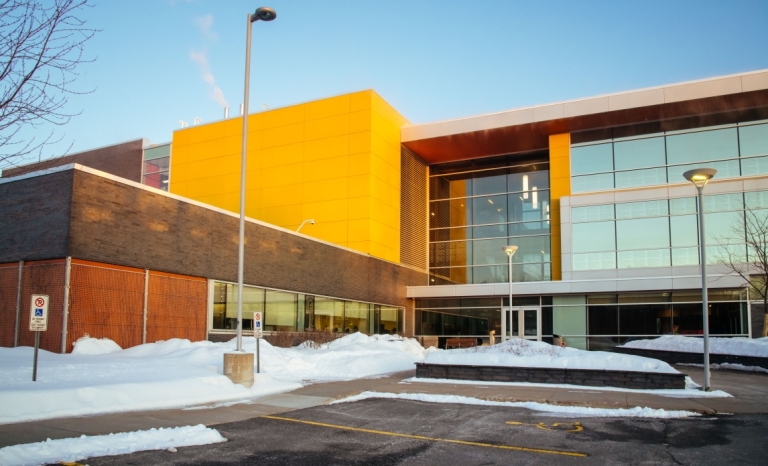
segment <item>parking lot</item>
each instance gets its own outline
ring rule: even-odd
[[[764,435],[768,430],[768,414],[705,416],[691,419],[652,419],[572,417],[512,408],[451,404],[438,404],[398,400],[372,399],[358,402],[327,405],[214,426],[229,441],[221,444],[182,448],[177,452],[151,451],[122,456],[88,459],[90,465],[200,464],[268,465],[287,464],[320,465],[370,464],[374,465],[405,464],[573,464],[577,465],[634,464],[765,464],[768,453]]]

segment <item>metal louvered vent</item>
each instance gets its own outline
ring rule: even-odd
[[[401,235],[400,262],[406,264],[426,270],[427,266],[427,222],[428,196],[427,189],[428,165],[410,150],[401,146],[401,211],[400,215]]]

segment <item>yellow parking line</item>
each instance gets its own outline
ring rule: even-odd
[[[417,435],[408,434],[386,431],[345,426],[303,420],[274,416],[267,415],[262,417],[269,419],[286,421],[316,426],[333,428],[352,431],[374,434],[414,439],[418,440],[442,442],[507,450],[521,451],[533,453],[550,454],[577,457],[588,457],[587,453],[559,450],[554,450],[535,448],[507,445],[502,445],[450,439],[435,438]]]

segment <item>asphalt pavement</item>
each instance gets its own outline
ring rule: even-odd
[[[768,431],[768,415],[703,416],[699,418],[682,420],[606,418],[555,415],[522,409],[452,404],[438,404],[398,400],[371,399],[352,403],[333,404],[218,425],[216,429],[229,441],[225,443],[195,447],[180,448],[177,452],[151,451],[113,457],[90,458],[88,465],[286,465],[388,465],[403,464],[426,465],[557,464],[572,465],[638,464],[746,464],[766,464],[768,453],[765,436]]]

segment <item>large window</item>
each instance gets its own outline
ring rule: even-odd
[[[337,333],[352,333],[359,332],[371,334],[380,333],[394,334],[402,331],[404,309],[400,308],[362,302],[355,302],[332,298],[315,296],[249,286],[243,286],[243,330],[253,331],[253,314],[257,311],[263,311],[264,331],[323,331]],[[236,330],[237,322],[237,285],[229,283],[214,282],[213,299],[213,312],[211,323],[212,330]]]
[[[463,283],[499,283],[508,281],[508,259],[502,248],[507,245],[516,245],[520,248],[513,258],[515,266],[513,270],[515,281],[542,281],[551,279],[549,173],[545,154],[532,162],[516,164],[508,157],[493,159],[485,165],[452,167],[432,166],[430,180],[430,242],[429,251],[431,284]]]
[[[754,122],[722,127],[714,127],[654,134],[630,138],[622,138],[572,145],[571,156],[572,192],[576,193],[683,182],[682,173],[693,168],[706,167],[718,169],[718,178],[768,174],[768,122]]]
[[[145,149],[143,154],[142,183],[152,187],[168,191],[170,158],[171,144],[166,144]]]
[[[697,205],[696,198],[669,199],[571,208],[572,232],[573,270],[577,271],[605,269],[699,265]],[[745,207],[759,215],[768,214],[768,191],[752,192],[705,196],[707,259],[709,263],[718,263],[731,259],[738,262],[748,258],[743,226]]]

